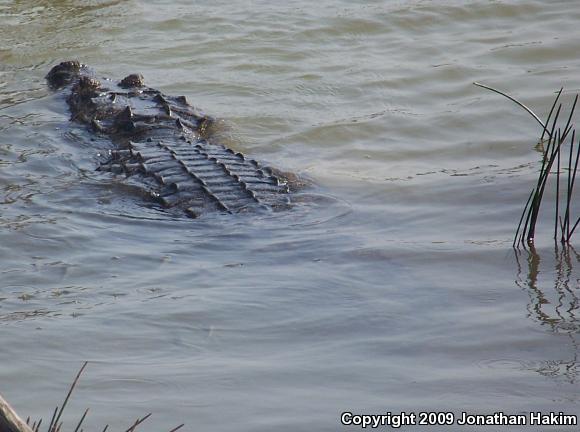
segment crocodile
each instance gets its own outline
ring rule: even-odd
[[[66,100],[71,113],[71,120],[86,125],[92,132],[108,138],[114,145],[107,160],[100,163],[97,170],[121,174],[142,185],[152,198],[165,209],[176,209],[181,213],[194,218],[209,212],[237,213],[261,209],[280,209],[290,205],[290,182],[288,177],[280,171],[262,164],[211,139],[210,130],[216,121],[190,105],[184,96],[169,96],[145,85],[143,77],[138,74],[130,74],[118,82],[108,79],[98,79],[92,70],[77,61],[65,61],[53,67],[46,77],[49,88],[66,91]]]

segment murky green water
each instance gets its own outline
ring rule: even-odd
[[[436,411],[521,414],[530,411],[580,413],[578,378],[580,258],[576,250],[553,250],[550,223],[540,225],[536,255],[512,250],[511,243],[519,215],[539,168],[540,154],[534,146],[540,131],[531,117],[503,98],[471,85],[476,80],[508,91],[545,117],[557,89],[564,85],[567,101],[580,87],[579,8],[571,1],[375,1],[362,4],[333,0],[316,2],[214,1],[187,2],[87,1],[18,1],[0,3],[0,392],[25,415],[49,417],[83,360],[91,361],[68,414],[71,423],[90,405],[89,425],[129,426],[134,417],[154,411],[148,431],[186,422],[190,431],[359,430],[339,425],[342,411],[370,413]],[[131,72],[142,72],[148,84],[170,94],[185,94],[197,107],[227,123],[227,142],[236,149],[311,179],[321,203],[268,217],[211,215],[199,220],[176,219],[151,208],[108,174],[94,171],[100,142],[88,142],[84,129],[70,125],[64,102],[45,88],[44,75],[58,61],[77,58],[103,75],[120,78]],[[413,430],[505,430],[499,427],[417,426]],[[509,430],[546,430],[527,426]]]

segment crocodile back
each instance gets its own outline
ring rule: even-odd
[[[194,142],[179,139],[146,142],[130,141],[128,150],[113,150],[111,159],[108,163],[101,165],[100,169],[130,176],[147,177],[156,187],[150,189],[151,196],[166,208],[181,207],[189,216],[196,217],[208,211],[220,211],[235,213],[260,208],[280,208],[289,204],[289,187],[285,181],[273,173],[269,167],[261,167],[260,163],[221,145],[208,143],[205,139]]]
[[[64,62],[52,69],[47,78],[50,82],[65,83],[69,90],[67,100],[74,121],[86,124],[92,132],[109,137],[116,146],[110,153],[109,159],[97,169],[124,175],[134,183],[139,182],[147,189],[151,196],[165,208],[180,209],[190,216],[197,217],[206,212],[217,211],[235,213],[263,208],[276,209],[288,206],[290,199],[290,190],[287,179],[279,173],[242,154],[209,139],[215,120],[190,105],[184,96],[168,96],[158,90],[145,86],[142,76],[136,74],[130,75],[118,82],[97,79],[87,67],[77,62]]]

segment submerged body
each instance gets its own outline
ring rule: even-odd
[[[212,119],[196,111],[183,96],[175,97],[164,95],[159,91],[145,86],[141,75],[129,75],[118,83],[108,80],[103,82],[95,78],[87,67],[75,61],[68,61],[53,67],[47,76],[48,83],[53,89],[70,88],[67,100],[72,115],[71,119],[87,125],[96,133],[107,135],[119,148],[112,150],[110,160],[100,166],[100,170],[122,173],[142,183],[148,190],[151,196],[165,208],[178,208],[193,218],[210,211],[220,211],[234,213],[260,208],[277,208],[289,204],[289,188],[287,180],[279,173],[222,145],[207,141],[205,133],[212,123]]]

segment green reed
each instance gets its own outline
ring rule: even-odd
[[[566,121],[562,128],[561,117],[563,106],[560,100],[563,88],[559,90],[545,122],[540,119],[531,109],[507,94],[491,87],[478,83],[473,84],[503,95],[527,111],[542,127],[542,134],[539,142],[543,145],[542,162],[537,181],[530,194],[522,212],[513,241],[514,248],[520,245],[532,245],[535,239],[536,229],[546,189],[550,183],[555,188],[554,217],[554,240],[559,241],[564,245],[569,245],[573,235],[580,223],[580,216],[576,218],[573,214],[573,208],[574,189],[580,156],[580,141],[576,141],[576,132],[572,121],[579,97],[576,95]],[[561,170],[566,170],[565,176]]]

